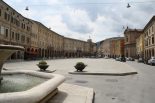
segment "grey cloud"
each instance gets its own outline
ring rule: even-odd
[[[97,27],[99,28],[98,34],[94,33],[97,41],[98,40],[104,38],[120,35],[122,32],[123,34],[123,26],[128,26],[134,28],[143,28],[153,15],[155,15],[155,7],[154,9],[155,2],[150,3],[132,3],[131,0],[122,0],[124,1],[116,0],[86,0],[82,1],[72,0],[60,0],[61,2],[61,4],[50,5],[43,3],[39,0],[34,0],[37,1],[38,5],[39,6],[32,5],[29,12],[31,12],[31,9],[34,9],[40,13],[36,16],[33,18],[36,19],[36,17],[39,22],[43,16],[50,15],[57,15],[57,14],[62,16],[62,22],[65,23],[69,30],[68,32],[75,32],[80,35],[90,33],[94,31],[95,31],[91,24],[83,20],[83,23],[78,23],[78,24],[72,21],[73,15],[72,17],[68,14],[66,13],[64,16],[63,12],[71,12],[66,10],[65,10],[67,5],[68,6],[76,10],[77,9],[79,9],[87,12],[88,15],[90,20],[89,22],[93,23],[96,25],[101,25]],[[123,2],[120,4],[105,5],[99,4],[86,4],[89,3],[93,3],[93,2],[97,3],[102,2]],[[107,19],[101,23],[97,24],[99,22],[96,22],[98,15],[104,16]],[[31,4],[35,4],[37,3],[33,2],[22,0],[23,2],[24,7],[27,5]],[[14,4],[17,10],[19,10],[24,9],[20,6],[18,6],[22,3],[19,3],[15,2]],[[126,6],[127,2],[131,2],[131,8],[128,8],[127,10]],[[12,0],[5,0],[11,4],[13,4],[14,1]],[[135,0],[138,2],[138,1],[141,2],[141,0]],[[142,0],[145,1],[149,1],[147,0]],[[64,33],[64,35],[66,34],[68,33]],[[101,29],[102,29],[103,27],[103,31]],[[58,32],[60,31],[55,31]],[[80,3],[81,1],[81,5]]]
[[[71,18],[73,18],[68,15],[65,15],[64,13],[63,17],[63,21],[71,31],[72,31],[80,33],[90,33],[94,30],[88,25],[90,24],[87,24],[84,20],[82,24],[77,24],[74,22],[73,22]]]

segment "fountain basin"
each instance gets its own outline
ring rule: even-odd
[[[39,72],[28,70],[23,70],[17,71],[14,70],[10,71],[5,71],[1,74],[4,75],[19,75],[24,74],[32,76],[41,78],[46,79],[46,81],[36,86],[31,88],[31,89],[19,92],[2,93],[0,95],[0,103],[45,103],[46,100],[44,100],[46,97],[52,93],[56,94],[57,88],[60,84],[64,82],[65,78],[66,77],[57,74],[45,73]]]

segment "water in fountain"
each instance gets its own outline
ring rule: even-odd
[[[23,51],[24,49],[23,47],[19,46],[5,45],[1,45],[0,43],[0,93],[14,92],[23,91],[24,91],[33,87],[37,85],[42,83],[48,79],[33,76],[25,74],[15,74],[13,75],[14,74],[9,75],[11,74],[6,75],[2,75],[2,68],[5,61],[14,53],[18,51]]]
[[[37,77],[26,74],[17,74],[19,75],[15,74],[10,74],[12,75],[5,75],[3,76],[3,80],[1,82],[0,89],[0,93],[6,93],[10,92],[8,93],[14,92],[18,92],[28,90],[46,81],[47,79],[48,81],[48,79]]]

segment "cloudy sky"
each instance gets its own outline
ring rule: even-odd
[[[146,0],[3,0],[23,15],[34,20],[38,21],[42,23],[46,26],[51,28],[54,31],[58,33],[67,37],[70,37],[83,40],[87,40],[89,37],[95,42],[102,40],[106,38],[119,36],[123,36],[124,27],[130,26],[128,27],[133,28],[138,28],[142,29],[155,13],[155,0],[150,0],[152,1]],[[128,2],[131,6],[130,8],[126,8]],[[29,7],[29,11],[26,11],[25,8],[27,6]]]

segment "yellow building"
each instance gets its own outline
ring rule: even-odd
[[[136,46],[137,56],[143,58],[144,56],[144,34],[141,34],[136,40]]]
[[[64,40],[64,55],[67,57],[78,57],[87,56],[91,53],[90,52],[89,42],[84,41],[70,38],[65,37]]]
[[[104,57],[105,56],[112,57],[116,57],[124,55],[124,38],[122,37],[112,37],[114,38],[109,38],[102,41],[96,44],[99,45],[97,47],[97,51],[98,53],[96,54],[100,55]]]
[[[136,40],[143,32],[143,30],[141,29],[131,29],[127,27],[125,31],[124,30],[125,42],[125,56],[128,57],[137,58],[136,47]]]
[[[114,40],[114,47],[112,47],[114,50],[114,54],[110,54],[113,55],[115,57],[125,56],[124,55],[124,37],[121,37]]]

